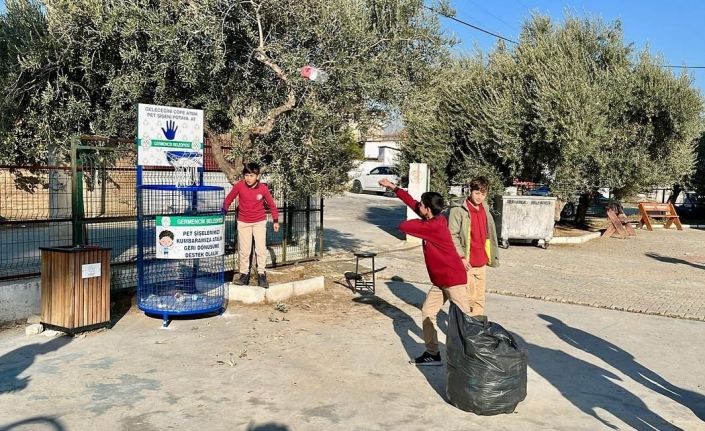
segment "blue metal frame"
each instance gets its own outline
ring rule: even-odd
[[[158,259],[150,253],[151,247],[146,247],[145,234],[153,236],[151,224],[156,222],[156,214],[145,214],[145,198],[152,198],[158,206],[164,202],[154,198],[181,196],[187,199],[190,212],[164,213],[170,215],[223,214],[207,208],[199,213],[198,202],[199,196],[210,196],[221,205],[224,194],[224,187],[204,185],[204,168],[199,166],[199,181],[197,186],[178,187],[174,185],[152,184],[143,184],[143,166],[138,165],[136,175],[137,197],[137,236],[138,308],[148,314],[162,316],[164,327],[168,326],[171,316],[193,315],[224,311],[225,298],[224,279],[224,256],[201,259]],[[208,290],[208,294],[199,290],[199,283]],[[178,157],[178,153],[188,154],[189,152],[170,152]],[[146,257],[145,252],[151,255]]]

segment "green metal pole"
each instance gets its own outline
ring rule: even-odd
[[[288,226],[287,215],[287,202],[285,197],[284,202],[282,214],[283,218],[283,233],[282,238],[283,236],[282,245],[282,258],[281,263],[286,263],[287,235]]]
[[[324,200],[321,196],[320,201],[320,211],[319,234],[319,256],[321,257],[323,256],[324,238]]]
[[[76,139],[72,143],[71,155],[72,177],[72,241],[74,246],[79,246],[84,245],[85,240],[82,222],[84,218],[83,191],[83,178],[82,165],[79,156]]]

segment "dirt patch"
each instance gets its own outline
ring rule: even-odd
[[[577,237],[585,235],[591,233],[592,231],[585,229],[579,228],[569,225],[556,225],[554,228],[554,237]]]

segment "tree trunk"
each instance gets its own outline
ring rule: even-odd
[[[586,225],[586,215],[595,192],[591,191],[584,193],[580,195],[578,208],[576,212],[575,221],[576,225]]]
[[[668,203],[675,204],[682,190],[681,184],[677,183],[673,185],[672,191],[668,199]]]
[[[561,213],[567,202],[560,198],[556,198],[556,204],[554,214],[554,221],[558,223],[561,219]]]
[[[217,134],[207,125],[204,130],[211,148],[213,157],[218,167],[226,176],[229,182],[233,184],[240,178],[240,170],[238,169],[242,164],[243,156],[237,156],[231,164],[225,157],[222,147],[225,143],[229,144],[228,139],[222,134]]]

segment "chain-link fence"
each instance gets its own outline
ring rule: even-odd
[[[136,203],[136,146],[133,140],[83,137],[73,145],[71,161],[64,166],[0,166],[0,280],[4,280],[39,275],[39,247],[92,244],[111,248],[112,284],[114,289],[136,286],[137,236]],[[270,265],[279,265],[322,256],[323,199],[313,197],[296,201],[287,201],[281,193],[273,190],[273,195],[279,207],[281,230],[277,233],[273,232],[271,215],[268,215],[267,245],[270,255]],[[226,246],[225,265],[226,271],[237,270],[236,210],[231,210],[226,217]],[[204,184],[224,186],[226,194],[231,186],[224,174],[218,171],[208,147],[206,146]],[[143,184],[174,184],[174,173],[171,168],[148,167],[143,170]]]

